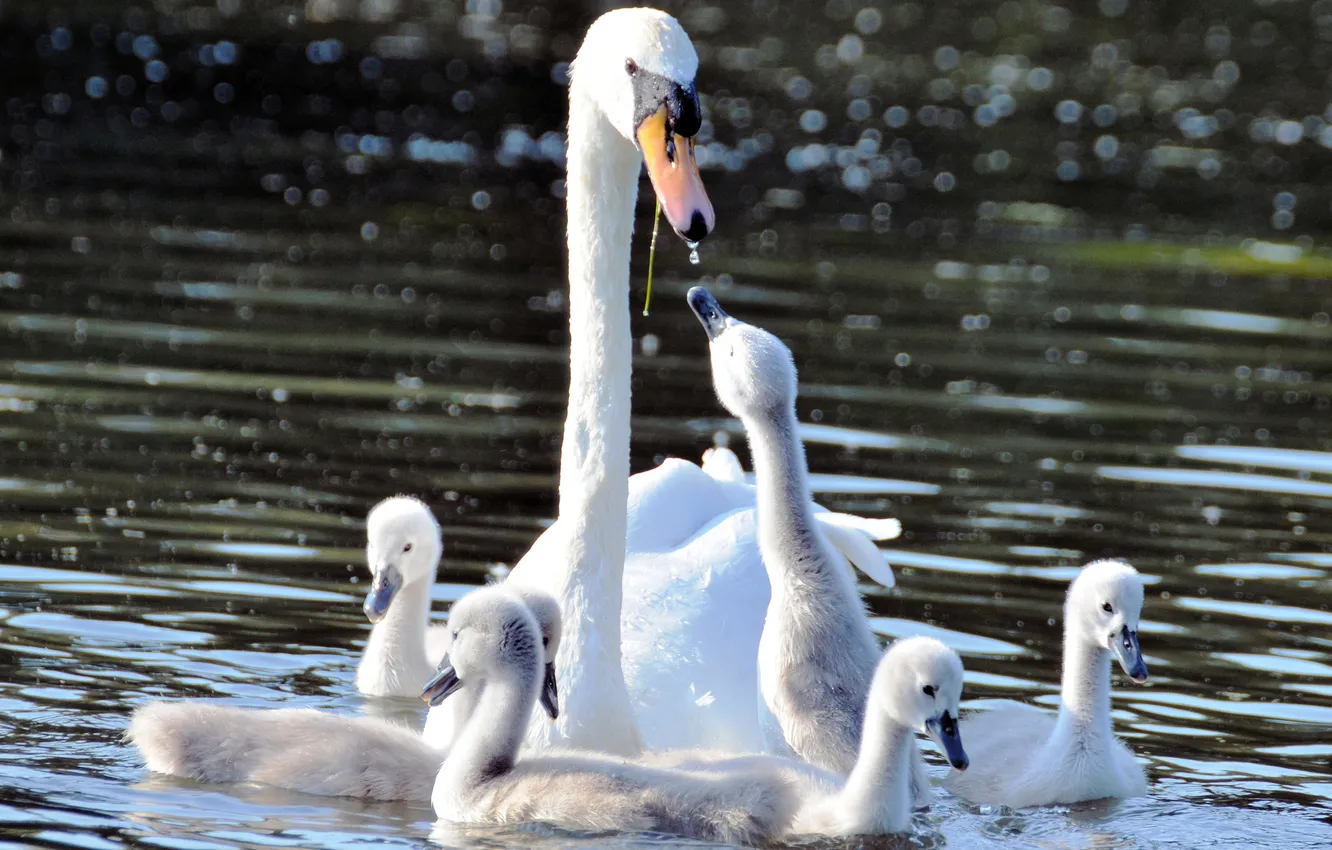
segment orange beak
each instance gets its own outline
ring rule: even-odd
[[[683,239],[696,243],[708,235],[715,227],[715,213],[704,188],[695,158],[693,139],[672,133],[668,118],[668,109],[663,106],[641,123],[636,132],[651,182],[668,222]]]

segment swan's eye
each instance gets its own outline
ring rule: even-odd
[[[934,686],[928,685],[923,687],[923,692],[928,696],[932,698],[935,696],[935,690]]]
[[[543,648],[548,648],[549,642],[549,638],[543,636],[542,641]]]
[[[402,552],[406,553],[412,551],[413,544],[409,542],[403,546]]]
[[[1110,602],[1102,602],[1101,608],[1104,612],[1109,613],[1113,613],[1114,609]]]
[[[456,641],[458,637],[459,632],[456,630],[451,631],[451,636],[454,641]]]
[[[625,69],[627,74],[631,76],[636,75],[639,69],[637,64],[633,59],[629,58],[625,60]]]

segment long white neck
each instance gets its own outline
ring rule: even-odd
[[[1066,625],[1064,642],[1061,703],[1058,724],[1059,729],[1081,738],[1111,735],[1110,708],[1110,653],[1088,637],[1081,635]]]
[[[570,92],[567,189],[570,335],[570,391],[561,455],[559,518],[567,538],[563,563],[550,565],[559,572],[551,586],[560,603],[565,630],[556,661],[564,707],[556,724],[534,724],[531,741],[635,754],[642,749],[621,667],[620,625],[628,500],[631,342],[628,297],[630,245],[641,157],[635,146],[619,135],[594,103],[584,81],[575,70]]]
[[[384,618],[372,628],[357,674],[357,686],[362,692],[378,695],[417,696],[433,668],[426,654],[425,637],[429,619],[432,580],[423,578],[404,585],[397,591]]]
[[[509,675],[520,671],[504,670],[479,686],[481,692],[475,701],[475,708],[454,743],[436,779],[432,798],[438,800],[441,795],[457,799],[481,783],[509,771],[516,761],[539,685],[538,677]]]
[[[843,789],[839,793],[839,809],[864,832],[901,832],[910,821],[912,798],[910,784],[915,747],[911,730],[888,718],[882,711],[867,711],[860,753]]]

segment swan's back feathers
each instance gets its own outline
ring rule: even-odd
[[[444,754],[425,745],[420,736],[410,730],[375,718],[342,716],[310,709],[257,710],[193,702],[148,703],[134,712],[126,737],[138,747],[151,771],[213,783],[253,781],[311,794],[385,800],[428,802]]]
[[[701,467],[703,471],[716,480],[737,483],[745,483],[745,478],[743,468],[736,454],[727,447],[718,446],[704,451]]]
[[[788,828],[796,803],[796,793],[786,778],[768,769],[722,775],[665,770],[603,756],[577,753],[555,753],[521,760],[508,772],[483,783],[467,799],[457,801],[458,811],[436,812],[448,820],[502,824],[539,821],[576,829],[666,832],[701,840],[744,845],[764,844],[776,839]]]

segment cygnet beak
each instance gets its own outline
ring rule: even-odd
[[[1126,625],[1116,634],[1111,634],[1109,643],[1111,651],[1117,659],[1125,674],[1136,683],[1140,684],[1148,680],[1148,670],[1141,653],[1137,631],[1132,630]]]
[[[558,718],[559,714],[557,681],[554,662],[546,663],[543,685],[540,697],[540,704],[552,721]]]
[[[378,624],[385,616],[395,595],[403,583],[402,575],[395,565],[385,562],[375,574],[363,607],[364,612],[372,624]]]
[[[926,732],[943,750],[948,761],[952,767],[960,771],[965,771],[969,765],[969,759],[963,748],[957,721],[946,709],[941,715],[927,720],[925,724]]]
[[[727,326],[730,317],[721,307],[715,298],[703,287],[695,286],[690,289],[687,294],[687,300],[690,307],[704,328],[710,341],[715,340]]]
[[[435,674],[424,686],[420,697],[432,707],[438,705],[451,695],[463,687],[463,683],[446,654]]]

